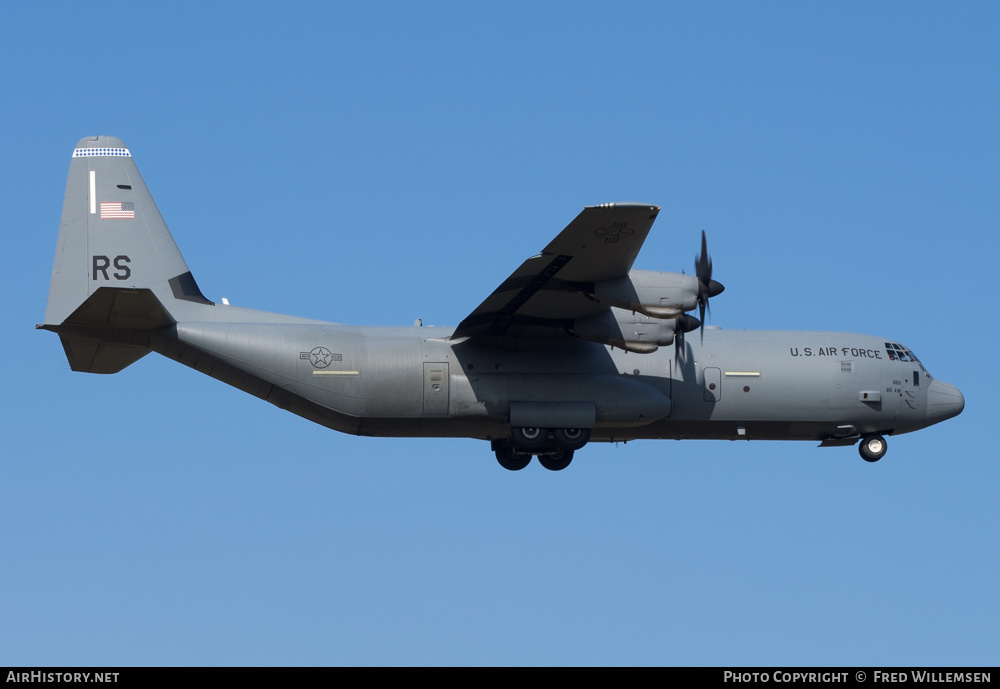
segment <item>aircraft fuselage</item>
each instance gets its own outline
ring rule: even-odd
[[[578,417],[592,427],[591,441],[668,438],[833,440],[871,434],[898,434],[917,430],[961,412],[961,394],[951,386],[932,378],[916,358],[885,338],[833,332],[705,330],[704,339],[689,336],[676,354],[673,345],[648,354],[636,354],[566,336],[550,347],[543,342],[491,349],[449,340],[452,328],[416,327],[360,327],[331,324],[197,323],[180,323],[154,341],[153,349],[334,429],[355,434],[377,436],[471,437],[493,440],[507,437],[518,411],[568,424]]]

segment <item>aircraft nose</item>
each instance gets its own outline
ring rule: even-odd
[[[928,389],[927,414],[930,422],[938,422],[958,415],[963,411],[965,404],[964,396],[957,387],[939,380],[933,379]]]

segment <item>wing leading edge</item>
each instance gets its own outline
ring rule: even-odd
[[[625,203],[587,207],[536,256],[529,258],[457,327],[452,338],[485,336],[500,337],[511,335],[511,329],[521,330],[526,327],[567,328],[574,319],[606,313],[610,308],[591,299],[595,283],[622,279],[627,276],[661,208],[648,204]]]

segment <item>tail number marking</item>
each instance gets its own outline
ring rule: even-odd
[[[98,255],[92,257],[93,262],[92,279],[97,281],[99,272],[104,281],[109,279],[108,271],[113,264],[115,271],[111,275],[117,280],[125,281],[131,276],[131,269],[128,264],[132,261],[128,255],[118,255],[112,261],[108,256]]]

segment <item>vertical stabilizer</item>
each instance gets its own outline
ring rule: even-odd
[[[175,313],[172,301],[178,299],[195,303],[210,304],[201,294],[130,154],[121,139],[99,136],[82,139],[72,153],[44,324],[55,327],[63,322],[85,301],[100,288],[151,290],[170,313]]]
[[[101,136],[82,139],[72,153],[43,328],[59,333],[73,369],[107,373],[119,370],[149,351],[145,346],[152,332],[180,319],[199,320],[210,318],[209,311],[214,305],[203,297],[143,180],[128,149],[119,138]]]

